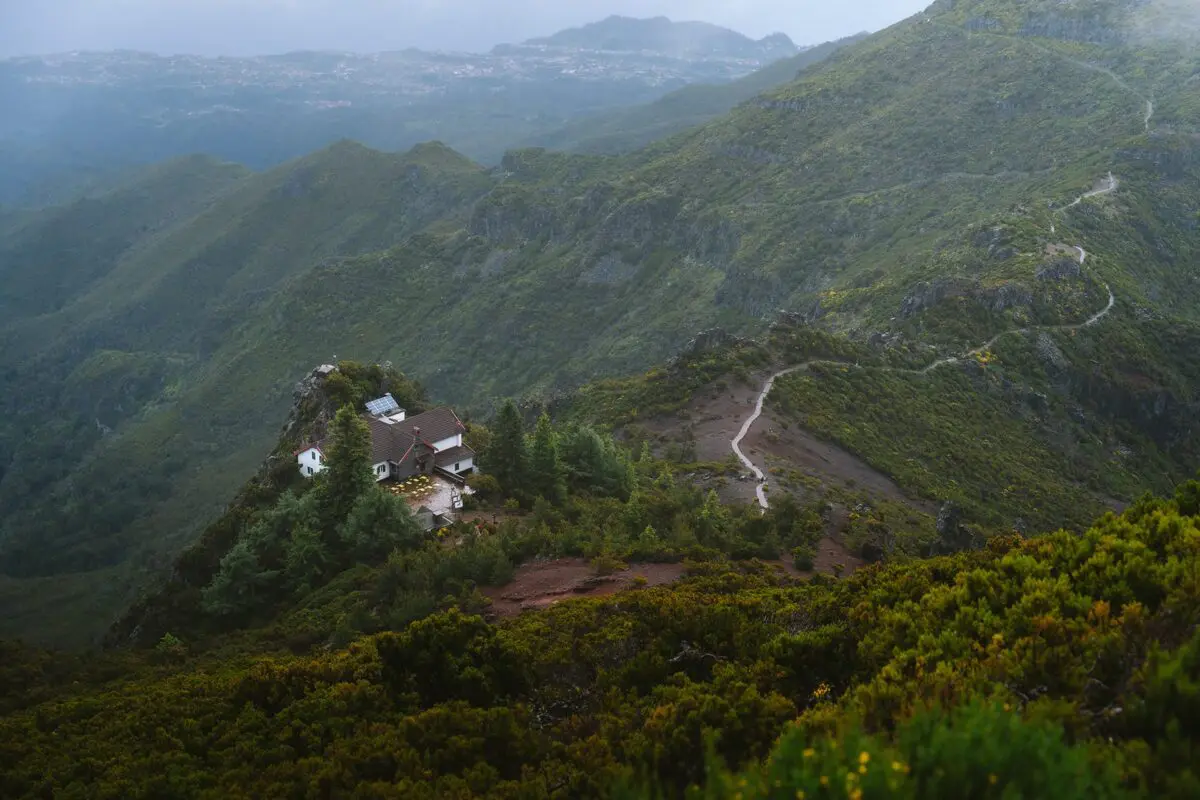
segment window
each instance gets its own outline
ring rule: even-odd
[[[460,463],[456,463],[454,467],[454,472],[456,472],[456,473],[460,471]]]
[[[311,460],[316,461],[318,457],[317,451],[313,451],[311,454]]]
[[[383,474],[385,473],[387,468],[386,465],[382,465],[377,468],[377,473],[379,474]]]
[[[307,474],[311,476],[312,475],[314,474],[314,471],[312,467],[308,467],[307,470]]]

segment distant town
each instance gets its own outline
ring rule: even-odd
[[[636,53],[587,50],[540,45],[508,45],[487,54],[439,53],[411,50],[374,54],[308,52],[249,58],[156,55],[142,52],[73,53],[0,60],[0,80],[42,86],[128,88],[187,92],[193,103],[202,96],[212,101],[212,110],[236,111],[228,98],[250,91],[291,92],[290,100],[319,110],[409,100],[414,102],[435,96],[484,91],[500,92],[516,84],[565,78],[577,81],[630,82],[669,89],[700,81],[725,83],[761,68],[768,59],[714,57],[682,59],[651,52]]]

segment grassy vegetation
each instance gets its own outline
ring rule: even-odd
[[[16,576],[103,569],[189,542],[268,452],[297,376],[334,357],[394,363],[444,400],[483,415],[504,395],[546,402],[585,384],[665,364],[698,331],[719,327],[734,335],[762,334],[782,308],[799,314],[863,363],[916,367],[968,349],[1004,330],[1075,323],[1102,308],[1111,285],[1119,304],[1105,324],[1078,333],[1046,332],[1069,366],[1050,370],[1041,362],[1038,333],[1002,339],[984,381],[956,369],[921,382],[896,375],[800,375],[792,383],[814,427],[926,497],[961,500],[979,522],[1004,529],[1016,520],[1063,523],[1046,498],[1067,495],[1079,525],[1105,493],[1124,501],[1182,478],[1194,465],[1194,342],[1200,291],[1187,266],[1195,261],[1196,102],[1185,81],[1196,69],[1195,48],[1076,33],[1126,25],[1118,7],[973,2],[942,6],[857,43],[714,122],[621,158],[516,151],[490,172],[435,144],[393,157],[347,143],[211,193],[229,169],[196,166],[198,190],[165,222],[158,202],[102,200],[118,234],[149,228],[128,242],[116,235],[89,260],[88,205],[6,222],[12,263],[44,264],[68,250],[90,277],[41,308],[38,269],[7,290],[27,308],[0,326],[0,564]],[[599,417],[677,407],[709,367],[688,378],[668,369],[645,388],[608,383],[579,400]],[[1066,207],[1111,171],[1120,179],[1118,191]],[[1047,396],[1036,421],[1009,394]],[[91,401],[88,376],[126,393]],[[52,542],[33,564],[23,543]],[[999,444],[995,458],[977,446],[984,431]],[[1082,269],[1069,268],[1076,244],[1090,255]],[[897,405],[876,409],[875,391]],[[1147,132],[1145,97],[1156,104]],[[71,375],[81,392],[61,394]]]
[[[996,538],[982,551],[871,568],[847,579],[794,584],[760,565],[697,560],[678,585],[563,603],[495,625],[472,614],[471,582],[446,584],[467,590],[442,611],[415,607],[406,589],[414,564],[354,567],[264,626],[216,636],[163,635],[143,650],[78,659],[3,644],[0,674],[0,793],[15,798],[54,794],[117,797],[153,793],[176,797],[287,796],[318,788],[331,794],[366,792],[379,797],[823,797],[904,798],[933,796],[1190,797],[1197,791],[1195,686],[1200,666],[1195,568],[1200,537],[1200,482],[1180,486],[1173,501],[1145,499],[1120,517],[1108,514],[1083,534]],[[518,541],[509,527],[457,548],[430,550],[422,562],[429,575],[456,575],[486,548],[503,554]],[[366,607],[382,616],[370,636],[353,628]],[[712,519],[698,515],[678,530],[699,536]],[[622,525],[619,505],[603,525],[613,533]],[[304,639],[296,625],[335,634]]]

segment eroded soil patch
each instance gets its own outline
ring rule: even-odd
[[[513,581],[503,587],[482,590],[492,601],[492,612],[499,617],[513,617],[525,611],[543,608],[564,600],[582,597],[601,597],[640,586],[651,587],[669,584],[679,580],[685,572],[684,564],[632,564],[629,569],[605,576],[598,575],[586,559],[568,558],[526,564],[517,569]]]

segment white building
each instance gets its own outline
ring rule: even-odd
[[[367,425],[370,431],[373,468],[377,481],[392,479],[401,480],[420,474],[444,473],[460,478],[474,471],[475,452],[464,443],[465,426],[450,408],[440,408],[409,418],[390,395],[368,403]],[[306,477],[313,477],[326,469],[323,441],[302,447],[296,454],[300,472]]]

